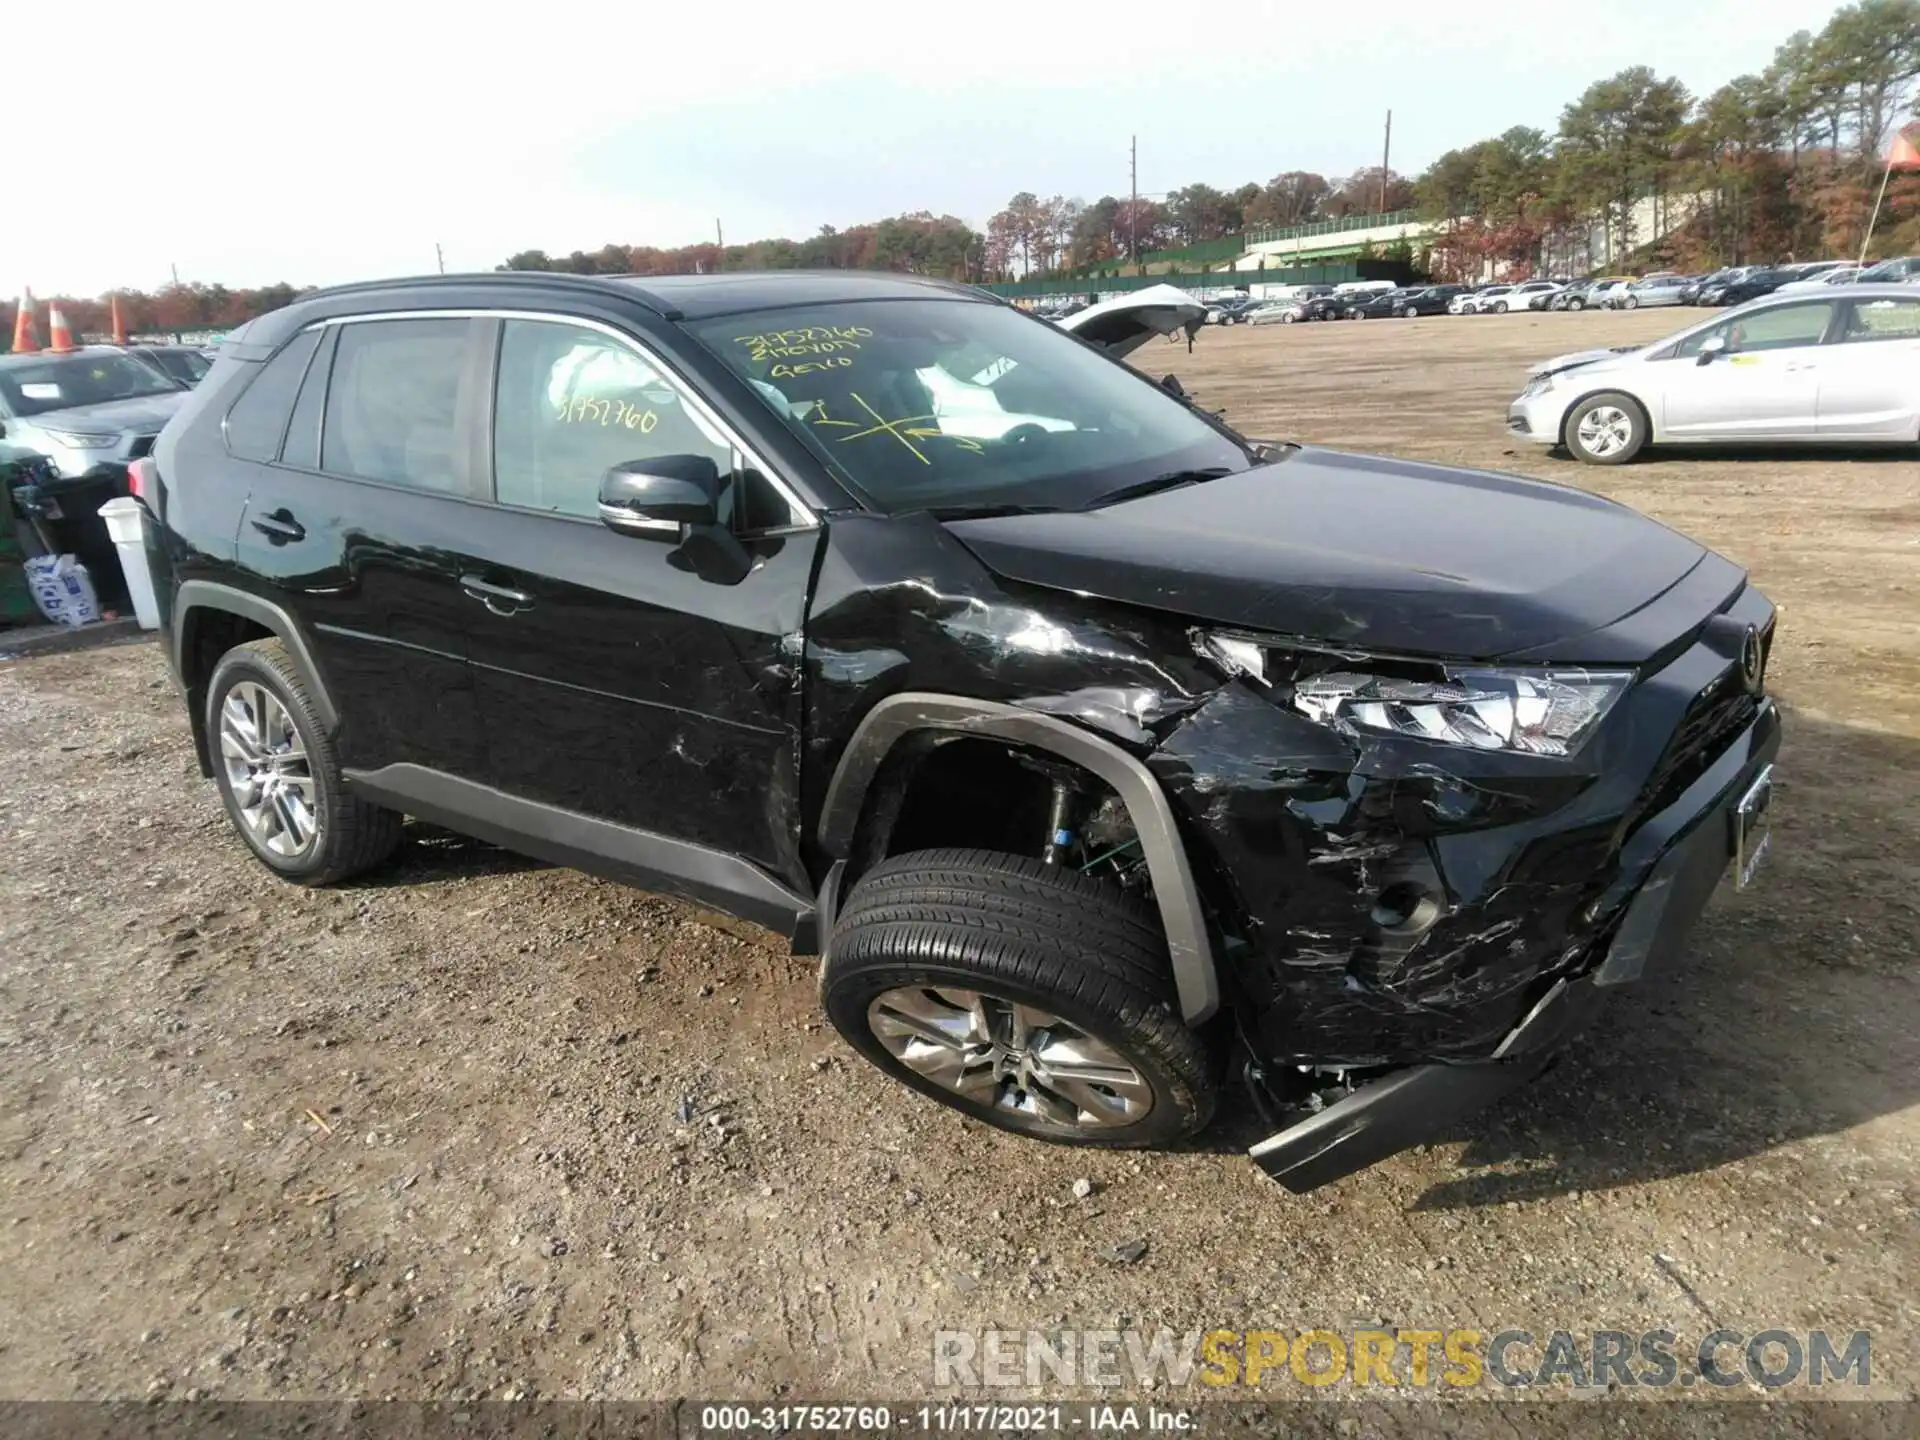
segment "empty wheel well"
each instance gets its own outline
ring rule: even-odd
[[[182,623],[179,660],[180,676],[186,694],[197,759],[203,776],[213,776],[211,751],[205,725],[206,685],[221,657],[234,647],[258,639],[270,638],[274,632],[264,625],[241,615],[204,606],[197,606],[188,612]]]
[[[1123,804],[1108,785],[1092,773],[1058,756],[997,740],[928,733],[898,744],[872,786],[849,856],[849,883],[884,858],[920,850],[963,847],[1045,858],[1062,829],[1073,839],[1052,849],[1058,862],[1081,870],[1119,846],[1123,854],[1103,867],[1100,875],[1144,886],[1146,873],[1136,846],[1126,849],[1133,830]]]

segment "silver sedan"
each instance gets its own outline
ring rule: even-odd
[[[1599,350],[1563,356],[1532,368],[1530,382],[1508,408],[1509,432],[1545,446],[1564,446],[1576,459],[1595,464],[1624,464],[1650,444],[1766,442],[1876,442],[1912,444],[1920,440],[1920,287],[1898,284],[1853,284],[1822,294],[1771,295],[1720,314],[1656,343],[1622,352]]]

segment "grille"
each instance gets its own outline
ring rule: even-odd
[[[157,436],[141,436],[136,438],[130,450],[128,458],[133,459],[143,458],[151,453]]]
[[[1737,669],[1731,666],[1694,699],[1628,819],[1628,830],[1671,804],[1711,766],[1733,737],[1750,724],[1758,709],[1758,700],[1742,686]]]

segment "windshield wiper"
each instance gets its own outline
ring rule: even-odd
[[[1229,467],[1218,466],[1175,470],[1099,494],[1079,508],[1089,510],[1149,495],[1217,479],[1236,472]]]
[[[985,503],[974,505],[960,504],[928,507],[926,513],[936,520],[951,520],[1059,513],[1063,507],[1053,505],[1012,503]]]

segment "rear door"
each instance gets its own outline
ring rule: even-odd
[[[256,467],[238,534],[238,559],[302,622],[342,721],[338,740],[344,766],[361,772],[406,763],[473,777],[485,773],[483,737],[464,650],[472,603],[460,591],[459,521],[472,508],[477,484],[465,431],[483,400],[475,360],[482,324],[462,318],[393,318],[364,321],[349,317],[317,326],[289,344],[309,346],[309,362],[289,421],[257,442],[274,459]],[[227,416],[230,448],[246,399]]]
[[[1675,440],[1735,440],[1775,437],[1811,438],[1816,431],[1820,368],[1826,353],[1822,343],[1838,305],[1833,300],[1810,300],[1731,315],[1719,324],[1689,336],[1662,366],[1664,435]],[[1702,363],[1701,346],[1712,335],[1724,338],[1727,351]]]
[[[1843,317],[1822,353],[1819,371],[1818,428],[1822,439],[1920,439],[1920,293],[1911,297],[1842,299]]]
[[[487,587],[498,599],[468,606],[475,681],[492,754],[492,783],[515,797],[747,860],[798,885],[805,881],[798,854],[799,647],[818,534],[814,521],[650,345],[610,324],[578,317],[521,315],[498,322],[490,449],[482,458],[494,498],[468,536],[470,588]],[[680,548],[675,526],[648,537],[617,533],[599,521],[596,496],[607,468],[624,461],[684,453],[710,456],[730,482],[728,519],[757,563],[736,585],[703,577]]]

